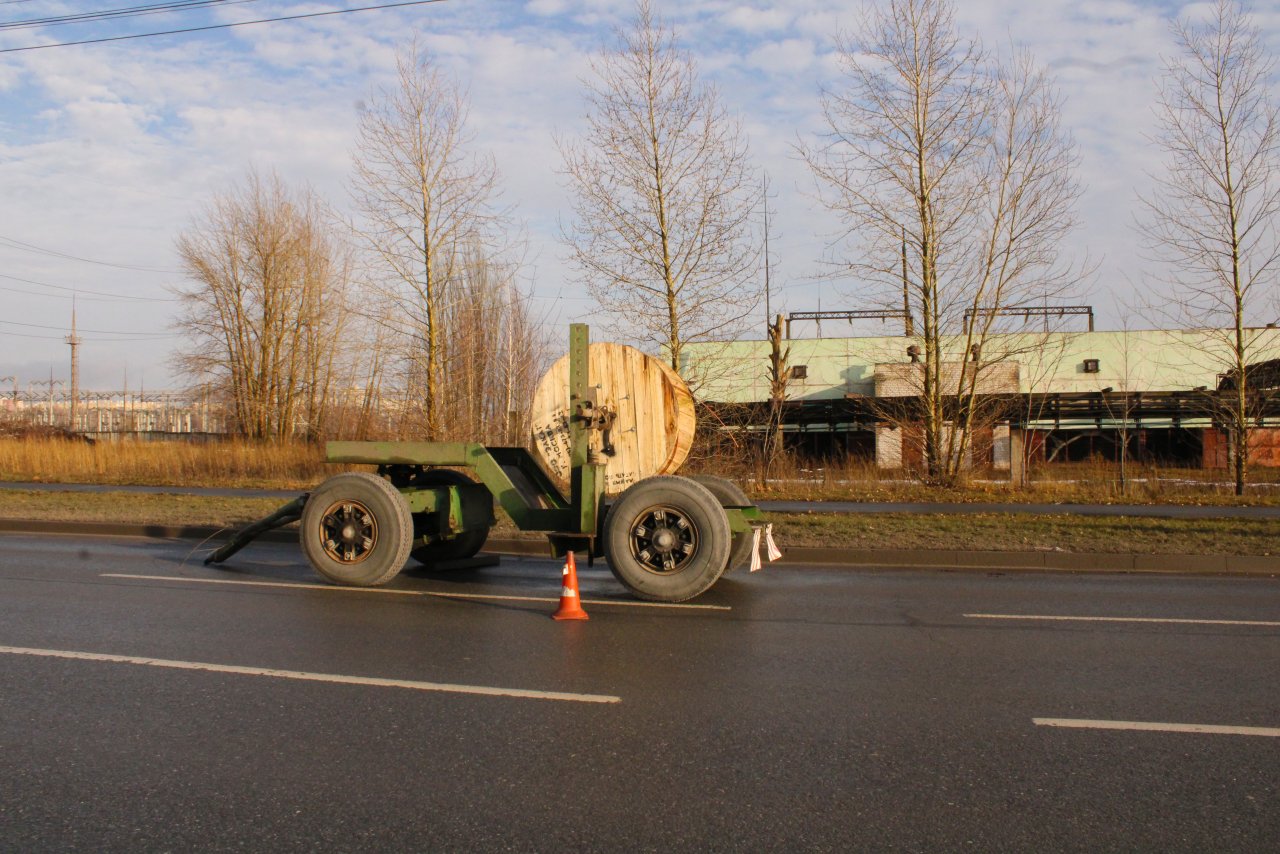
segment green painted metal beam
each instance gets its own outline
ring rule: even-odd
[[[472,449],[484,446],[468,443],[393,441],[379,442],[335,441],[326,443],[326,458],[328,462],[339,463],[381,465],[404,465],[459,466],[468,465]]]

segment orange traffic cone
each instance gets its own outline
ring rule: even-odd
[[[588,620],[590,616],[581,608],[579,588],[576,572],[574,553],[570,550],[566,556],[566,562],[563,568],[563,581],[559,609],[552,617],[556,620]]]

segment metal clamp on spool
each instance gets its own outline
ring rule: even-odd
[[[580,421],[588,431],[598,432],[602,434],[599,453],[593,448],[588,449],[588,463],[602,466],[605,462],[604,457],[613,457],[616,452],[612,442],[610,433],[617,415],[616,410],[608,405],[597,405],[594,399],[595,389],[593,389],[588,397],[578,403],[574,419]]]

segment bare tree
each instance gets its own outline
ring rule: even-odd
[[[190,286],[177,291],[183,309],[176,326],[185,335],[178,366],[198,382],[216,382],[230,398],[236,426],[249,437],[283,439],[300,430],[313,439],[322,434],[329,396],[338,377],[335,368],[343,343],[351,269],[349,252],[335,234],[324,206],[309,190],[290,192],[275,174],[265,178],[251,172],[245,184],[215,197],[204,212],[176,241]]]
[[[1243,494],[1247,477],[1251,423],[1260,416],[1265,394],[1250,377],[1258,363],[1274,356],[1274,335],[1259,326],[1275,318],[1280,200],[1280,107],[1273,95],[1275,66],[1247,12],[1233,0],[1218,0],[1204,24],[1181,19],[1172,27],[1179,52],[1166,62],[1156,107],[1157,133],[1153,141],[1165,156],[1165,171],[1155,177],[1154,191],[1143,199],[1139,228],[1154,257],[1166,263],[1173,300],[1160,293],[1156,310],[1178,323],[1205,329],[1212,342],[1209,357],[1222,377],[1217,393],[1205,395],[1215,422],[1226,428],[1237,496]]]
[[[482,250],[474,250],[461,262],[459,287],[443,313],[448,333],[445,339],[444,357],[450,379],[443,390],[444,438],[507,445],[526,443],[531,431],[531,405],[538,380],[549,363],[549,344],[533,311],[531,297],[516,286],[514,265],[494,263]]]
[[[407,364],[408,400],[420,402],[421,425],[428,439],[440,438],[444,372],[446,307],[458,288],[464,256],[476,246],[490,246],[503,215],[493,207],[498,175],[492,156],[473,152],[467,128],[468,98],[458,83],[436,67],[416,40],[397,53],[397,77],[394,87],[379,90],[360,116],[354,160],[353,197],[365,221],[357,229],[381,263],[381,290],[393,309],[378,315],[393,322]]]
[[[762,444],[760,465],[757,478],[760,487],[767,487],[768,482],[784,452],[784,437],[783,422],[789,372],[790,344],[784,345],[784,317],[780,312],[772,321],[772,278],[774,270],[774,261],[770,251],[770,244],[773,237],[770,202],[770,176],[765,172],[761,183],[763,260],[762,268],[764,283],[767,339],[770,345],[769,364],[767,375],[769,383],[769,405],[768,422]]]
[[[883,416],[918,438],[926,480],[946,484],[958,479],[977,427],[999,417],[1002,411],[985,407],[992,391],[1007,391],[1013,356],[1005,345],[1029,340],[1000,323],[1001,308],[1046,303],[1061,296],[1082,274],[1062,263],[1057,250],[1064,235],[1075,227],[1074,204],[1081,190],[1073,175],[1077,159],[1073,142],[1060,126],[1060,99],[1050,79],[1024,52],[1001,64],[955,30],[953,5],[947,0],[889,0],[870,8],[856,30],[836,41],[845,74],[842,87],[823,94],[827,132],[818,144],[801,147],[826,205],[841,218],[852,252],[838,267],[857,276],[867,290],[858,299],[894,310],[907,309],[913,360],[885,373],[901,398]]]
[[[783,421],[789,375],[790,344],[784,345],[784,315],[778,314],[775,320],[767,323],[767,335],[770,346],[769,363],[767,374],[769,385],[769,403],[768,424],[764,437],[758,481],[761,486],[767,486],[769,478],[774,472],[777,462],[784,452],[784,440]]]
[[[725,110],[715,89],[700,82],[694,59],[679,46],[675,31],[656,16],[647,0],[638,0],[634,20],[615,33],[617,42],[592,60],[593,79],[586,83],[587,130],[583,140],[558,142],[573,198],[575,223],[564,233],[582,280],[619,330],[665,350],[672,366],[679,369],[681,349],[686,343],[731,335],[758,303],[759,287],[751,282],[758,255],[749,236],[756,191],[740,123]]]

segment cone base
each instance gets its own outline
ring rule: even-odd
[[[584,621],[589,619],[588,613],[579,609],[575,612],[571,611],[564,613],[558,612],[552,616],[552,619],[559,621],[572,620]]]

